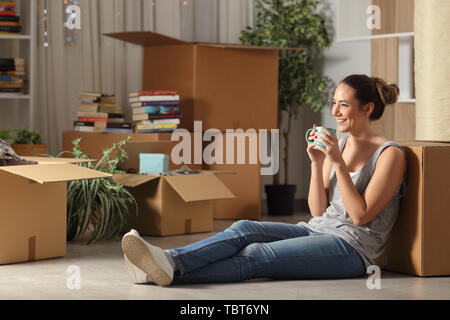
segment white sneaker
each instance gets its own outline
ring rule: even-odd
[[[170,264],[164,252],[161,248],[151,245],[141,238],[136,230],[133,229],[122,237],[122,247],[131,278],[134,283],[143,283],[145,274],[145,282],[148,282],[147,276],[155,283],[161,286],[166,286],[171,284],[173,280],[174,269]]]
[[[133,264],[131,262],[126,256],[124,253],[124,258],[126,265],[127,266],[131,281],[136,284],[139,284],[154,283],[149,276],[146,275],[143,271]]]

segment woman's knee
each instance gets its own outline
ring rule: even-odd
[[[257,223],[256,221],[248,220],[239,220],[235,222],[227,229],[230,229],[239,232],[239,233],[248,232],[248,231],[253,229],[252,226],[256,223]]]

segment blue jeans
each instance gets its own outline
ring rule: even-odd
[[[227,229],[213,236],[183,247],[170,250],[171,255],[179,268],[179,272],[175,273],[173,283],[199,283],[232,282],[258,278],[285,279],[319,279],[360,277],[365,276],[366,272],[364,263],[356,250],[344,240],[334,235],[313,232],[308,228],[300,225],[277,222],[262,222],[246,220],[241,220],[234,223]]]

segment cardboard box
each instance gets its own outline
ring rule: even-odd
[[[278,125],[278,53],[280,49],[275,47],[264,47],[229,44],[192,43],[172,38],[154,32],[147,31],[143,32],[125,32],[104,34],[106,36],[143,46],[143,89],[175,89],[179,91],[181,102],[180,109],[183,115],[179,126],[193,132],[193,120],[202,120],[204,129],[215,128],[222,131],[233,128],[275,129]],[[293,50],[304,50],[300,49],[283,48]]]
[[[2,200],[0,204],[0,264],[13,263],[65,256],[66,252],[67,181],[76,180],[111,177],[110,174],[105,173],[72,164],[86,161],[77,159],[53,159],[33,157],[27,157],[25,159],[39,161],[37,165],[14,166],[0,167],[0,193]]]
[[[208,170],[231,172],[235,172],[237,174],[219,175],[220,180],[237,196],[234,198],[214,201],[214,219],[236,220],[243,219],[260,220],[262,208],[261,183],[261,165],[259,161],[259,139],[258,134],[235,133],[233,137],[233,145],[227,146],[227,142],[232,141],[224,134],[221,140],[215,141],[218,147],[223,153],[222,163],[215,163],[209,164],[205,163],[204,168]],[[204,147],[205,149],[209,142],[205,142]],[[232,155],[227,154],[233,150]],[[251,148],[251,143],[256,145]],[[231,160],[232,164],[227,164]],[[216,157],[215,153],[211,156]],[[231,159],[227,159],[228,155]]]
[[[197,170],[198,174],[160,175],[122,174],[113,175],[116,181],[126,186],[135,198],[138,205],[138,217],[132,216],[131,223],[133,228],[146,235],[157,235],[161,236],[202,232],[208,232],[213,230],[213,200],[235,197],[224,184],[216,177],[215,172],[209,171]],[[152,142],[131,142],[124,147],[130,158],[121,164],[120,169],[126,172],[139,172],[139,154],[146,153],[161,153],[170,155],[172,147],[178,142],[170,141],[154,141]],[[174,166],[171,160],[170,171],[174,170]]]
[[[407,189],[405,197],[401,201],[399,215],[392,230],[384,253],[381,259],[382,267],[387,270],[421,276],[437,276],[450,275],[450,234],[449,230],[450,222],[450,143],[437,143],[421,141],[399,142],[407,154],[407,174],[406,183]]]
[[[213,173],[203,172],[199,174],[164,176],[157,176],[133,174],[117,174],[113,176],[116,181],[128,187],[131,193],[135,198],[139,209],[137,217],[132,217],[132,227],[144,235],[156,235],[161,236],[196,233],[201,232],[209,232],[213,230],[213,199],[233,198],[234,196],[218,178]]]

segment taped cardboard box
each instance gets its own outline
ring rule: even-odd
[[[384,254],[380,260],[383,268],[387,270],[421,276],[439,276],[450,275],[450,234],[449,230],[450,222],[450,143],[438,143],[422,141],[413,141],[411,142],[399,142],[405,151],[407,159],[406,195],[401,199],[399,214],[390,235]]]
[[[34,160],[40,163],[36,165],[29,165],[0,167],[0,194],[2,199],[0,203],[0,264],[21,262],[65,256],[66,252],[67,181],[111,177],[109,174],[79,166],[73,164],[87,161],[76,159],[54,159],[34,157],[26,157],[27,160]]]
[[[224,184],[217,178],[215,173],[202,172],[197,174],[184,174],[169,176],[157,176],[133,174],[115,174],[114,178],[117,182],[127,186],[138,204],[139,212],[137,217],[132,216],[132,227],[142,234],[163,236],[195,233],[200,232],[209,232],[213,230],[213,200],[218,199],[233,198],[234,196]]]
[[[143,46],[143,90],[161,88],[178,89],[181,101],[180,109],[183,115],[179,126],[193,132],[193,120],[201,120],[205,129],[214,128],[224,131],[233,128],[276,129],[278,124],[278,55],[280,48],[238,45],[232,44],[192,43],[169,37],[155,32],[147,31],[143,32],[126,32],[105,34],[105,36]],[[304,50],[297,48],[281,48],[284,50]]]

